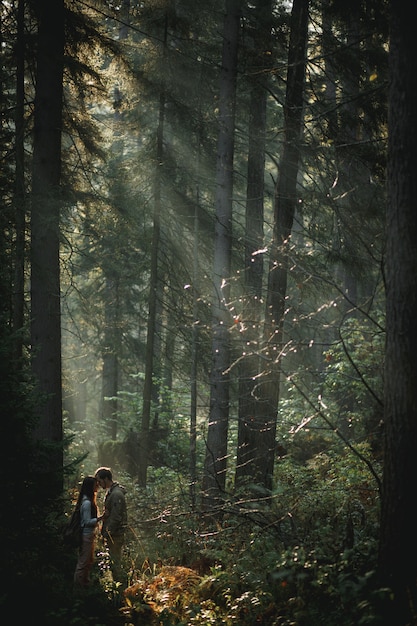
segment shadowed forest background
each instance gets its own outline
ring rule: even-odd
[[[35,617],[45,625],[178,625],[351,626],[360,624],[409,626],[417,624],[417,539],[413,519],[417,440],[417,184],[415,99],[417,70],[411,21],[404,8],[379,0],[293,0],[149,0],[6,0],[1,3],[0,385],[3,499],[0,527],[3,540],[0,606],[22,624]],[[76,554],[62,544],[62,529],[73,508],[81,479],[104,464],[127,489],[129,528],[124,554],[127,592],[112,584],[105,547],[98,539],[93,586],[82,598],[71,589]]]

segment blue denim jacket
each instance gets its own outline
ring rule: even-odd
[[[82,499],[81,508],[80,507],[82,534],[85,535],[91,535],[94,531],[96,527],[98,522],[97,517],[91,517],[91,502],[85,494]]]

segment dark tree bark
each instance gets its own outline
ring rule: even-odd
[[[212,302],[212,362],[210,380],[210,408],[203,480],[204,506],[209,509],[216,505],[224,491],[226,478],[228,422],[229,418],[229,377],[227,373],[230,363],[230,346],[229,327],[231,319],[227,308],[230,290],[232,223],[233,168],[234,146],[235,102],[237,67],[237,53],[239,26],[239,9],[240,3],[236,0],[226,0],[226,10],[223,33],[222,67],[220,80],[219,103],[219,129],[217,151],[216,184],[215,246],[214,253],[213,274],[214,292]]]
[[[385,369],[385,406],[384,411],[385,443],[381,524],[379,555],[379,572],[383,585],[388,585],[394,592],[393,606],[386,623],[403,626],[417,623],[417,539],[414,516],[417,469],[415,458],[417,447],[417,241],[417,119],[415,113],[415,95],[417,91],[417,57],[415,51],[415,29],[405,4],[391,1],[389,117],[389,134],[387,175],[388,189],[385,275],[386,281],[386,346]]]
[[[198,323],[198,296],[199,288],[198,284],[199,268],[199,257],[198,253],[199,237],[199,222],[198,217],[199,195],[197,188],[196,200],[194,211],[193,253],[193,270],[192,291],[193,313],[191,356],[190,385],[190,393],[191,397],[190,408],[190,442],[189,465],[190,487],[190,500],[193,511],[196,504],[197,463],[197,418],[198,404],[197,406],[198,392],[197,378],[198,376],[198,342],[199,336]],[[197,152],[198,164],[200,161],[200,153],[198,148]]]
[[[289,261],[289,252],[291,245],[291,234],[296,205],[296,191],[299,166],[300,142],[302,130],[302,119],[308,19],[308,0],[294,0],[291,17],[291,29],[288,62],[286,97],[284,108],[284,143],[279,165],[279,170],[274,201],[274,220],[273,241],[271,245],[264,332],[265,357],[269,360],[269,372],[265,376],[259,389],[259,401],[257,405],[257,449],[262,453],[257,456],[258,463],[254,470],[255,478],[268,489],[272,489],[272,484],[276,447],[276,430],[280,380],[281,351],[283,347],[283,332]]]
[[[36,4],[38,24],[36,84],[34,116],[34,138],[31,217],[31,343],[33,372],[44,398],[40,411],[40,419],[35,434],[38,439],[56,442],[62,442],[61,344],[60,309],[60,259],[59,252],[61,193],[60,189],[63,73],[64,21],[63,0],[39,0]],[[49,459],[52,467],[57,460],[51,453]]]
[[[24,0],[19,0],[17,11],[16,67],[16,78],[15,143],[16,161],[15,182],[15,239],[13,311],[13,330],[18,332],[15,336],[15,357],[18,361],[22,356],[23,341],[22,332],[24,321],[24,301],[25,255],[26,207],[24,152],[24,44]]]
[[[237,458],[235,480],[235,486],[238,487],[248,479],[252,480],[256,456],[262,452],[256,449],[258,423],[255,419],[257,398],[256,389],[260,367],[259,352],[259,330],[261,326],[264,264],[262,250],[264,243],[264,191],[266,114],[267,92],[265,82],[270,63],[270,42],[272,17],[271,8],[271,0],[258,0],[254,7],[252,18],[254,22],[252,31],[253,43],[253,56],[249,69],[250,100],[249,105],[249,134],[245,228],[246,237],[245,246],[245,288],[246,298],[241,330],[245,348],[245,352],[239,366],[239,409]]]
[[[339,307],[343,314],[341,324],[356,314],[357,293],[358,289],[357,273],[354,268],[355,256],[354,252],[356,231],[354,226],[357,222],[358,211],[363,211],[363,203],[360,202],[359,195],[369,181],[364,163],[358,157],[356,146],[361,137],[362,112],[359,105],[360,69],[360,8],[361,0],[356,0],[342,11],[344,34],[349,62],[344,65],[340,73],[340,59],[338,67],[338,81],[341,94],[339,103],[335,100],[335,109],[338,113],[338,120],[335,125],[328,123],[334,132],[330,138],[335,144],[336,181],[332,189],[334,212],[334,235],[332,245],[334,256],[339,259],[335,269],[335,279],[345,297],[341,302]],[[354,391],[342,389],[338,398],[340,409],[338,427],[342,435],[347,438],[354,436],[350,416],[354,409]],[[326,69],[334,63],[330,48],[328,50]],[[336,73],[333,67],[332,75]]]

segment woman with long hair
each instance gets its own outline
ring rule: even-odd
[[[98,481],[94,476],[87,476],[83,480],[78,497],[76,506],[80,508],[80,512],[82,532],[82,543],[79,550],[78,559],[74,574],[74,585],[81,587],[87,587],[90,583],[90,574],[94,559],[95,537],[96,535],[95,530],[98,523],[103,517],[98,515],[97,499]]]

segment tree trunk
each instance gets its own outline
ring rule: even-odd
[[[246,299],[243,318],[241,322],[245,353],[239,366],[239,405],[237,459],[235,478],[235,486],[239,487],[247,479],[253,480],[254,465],[260,462],[255,460],[257,455],[262,452],[256,449],[258,424],[255,419],[256,411],[256,389],[260,369],[259,350],[259,331],[261,324],[263,285],[263,255],[260,251],[264,244],[264,234],[263,230],[264,216],[265,138],[267,92],[264,80],[270,65],[270,42],[272,16],[271,11],[271,0],[258,0],[253,12],[254,25],[253,36],[254,57],[249,68],[250,93],[249,112],[249,142],[248,153],[245,240],[245,287]]]
[[[417,467],[415,459],[417,447],[417,244],[417,150],[417,122],[414,103],[417,90],[417,57],[415,53],[415,30],[407,7],[401,3],[391,2],[389,119],[388,123],[389,135],[387,176],[388,190],[385,276],[386,280],[386,345],[385,368],[385,407],[384,412],[385,442],[379,562],[379,572],[382,584],[390,587],[394,593],[393,606],[386,623],[402,626],[417,623],[417,539],[414,516],[415,500],[414,486],[417,480]]]
[[[114,275],[113,277],[106,276],[105,281],[104,312],[105,319],[104,326],[104,341],[102,379],[101,412],[101,418],[103,426],[113,440],[117,440],[118,420],[117,416],[118,406],[117,396],[118,390],[118,357],[119,333],[118,329],[119,309],[119,284],[120,280],[118,276]]]
[[[360,193],[369,180],[363,160],[358,158],[357,145],[360,140],[362,113],[359,106],[360,69],[360,17],[359,12],[361,0],[351,2],[343,25],[346,42],[349,52],[349,64],[337,75],[341,93],[340,102],[335,101],[335,108],[338,112],[338,122],[333,126],[334,134],[328,138],[335,143],[336,181],[332,188],[334,211],[334,235],[332,246],[334,255],[338,260],[335,272],[335,279],[344,296],[338,306],[342,316],[339,324],[343,325],[350,317],[355,317],[358,293],[357,276],[355,269],[355,238],[357,234],[354,225],[357,221],[358,212],[363,211],[363,205],[360,201]],[[340,409],[337,426],[345,438],[354,437],[351,415],[355,407],[355,390],[341,388],[337,398]],[[332,65],[331,52],[328,56],[327,67]]]
[[[260,400],[257,407],[258,436],[257,447],[260,453],[257,457],[258,462],[254,470],[255,476],[267,489],[271,489],[274,466],[276,444],[275,439],[279,397],[281,352],[284,344],[283,333],[286,295],[287,291],[288,257],[291,244],[291,233],[296,205],[296,189],[299,165],[300,140],[302,131],[302,118],[308,18],[308,0],[294,0],[292,10],[286,96],[284,108],[284,144],[279,166],[279,174],[275,191],[273,240],[271,245],[264,332],[265,354],[269,362],[269,370],[260,388]]]
[[[16,100],[15,123],[16,162],[15,181],[15,239],[13,313],[13,329],[16,334],[14,340],[15,347],[14,356],[18,362],[22,357],[23,341],[21,332],[24,324],[24,306],[25,298],[24,291],[25,269],[25,243],[26,221],[26,200],[24,155],[25,151],[24,144],[24,25],[24,0],[19,0],[17,12],[16,68]]]
[[[196,503],[197,460],[197,407],[198,387],[197,383],[198,369],[198,343],[199,339],[198,318],[198,299],[199,287],[198,283],[199,269],[199,257],[198,253],[199,245],[199,222],[198,218],[199,196],[199,189],[197,188],[195,205],[194,210],[193,254],[193,266],[192,295],[193,315],[191,355],[190,388],[191,401],[190,404],[190,441],[189,464],[190,490],[190,496],[191,506],[194,511]],[[198,170],[199,170],[200,158],[200,151],[197,147]]]
[[[120,296],[121,274],[118,267],[107,267],[103,268],[105,281],[104,290],[104,345],[102,357],[102,370],[101,417],[103,427],[109,434],[112,440],[116,441],[118,433],[118,407],[119,375],[119,356],[121,351],[120,314]],[[116,81],[113,91],[113,106],[114,110],[113,121],[114,125],[113,132],[113,151],[116,156],[116,164],[114,168],[117,172],[118,160],[123,158],[124,144],[123,135],[120,131],[123,122],[119,104],[122,100],[123,96]],[[129,21],[129,12],[130,4],[129,0],[124,0],[122,4],[123,8],[123,19],[120,25],[119,34],[120,42],[127,37],[127,25]],[[112,189],[116,206],[122,202],[121,191],[117,184],[113,184]]]
[[[226,0],[226,13],[224,22],[222,64],[219,99],[219,130],[217,150],[215,235],[213,273],[214,292],[212,303],[212,362],[210,380],[210,407],[203,481],[203,505],[209,509],[215,506],[224,491],[226,479],[228,422],[229,414],[229,378],[227,371],[230,365],[230,339],[229,334],[230,316],[227,308],[230,290],[232,223],[233,169],[235,101],[237,66],[237,51],[239,27],[239,2],[235,0]]]
[[[160,95],[159,110],[159,116],[157,134],[157,166],[155,171],[153,235],[151,253],[151,270],[149,300],[149,309],[145,361],[145,377],[143,395],[143,411],[141,424],[140,445],[138,464],[138,482],[141,487],[146,487],[147,481],[147,472],[149,452],[149,435],[153,387],[153,375],[156,325],[158,280],[158,266],[160,235],[161,191],[161,169],[163,165],[163,145],[165,114],[165,92],[163,88]],[[165,55],[167,42],[167,17],[165,21],[164,44],[163,54]]]
[[[34,120],[34,137],[31,226],[31,343],[33,372],[41,393],[40,418],[35,434],[35,438],[60,443],[62,439],[61,343],[60,312],[60,258],[59,253],[61,196],[60,192],[63,70],[64,14],[63,0],[40,0],[36,3],[38,22],[38,42]],[[51,468],[62,466],[62,451],[48,455]]]

